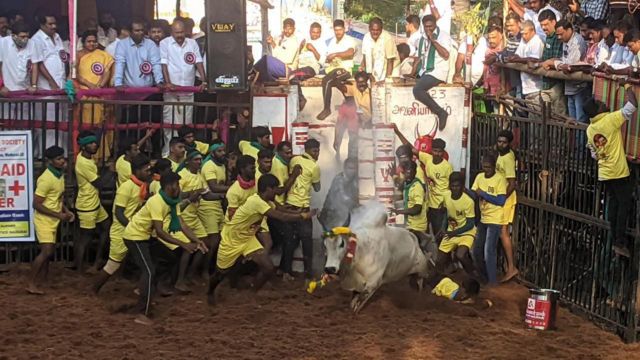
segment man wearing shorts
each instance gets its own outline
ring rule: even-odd
[[[260,289],[272,275],[274,271],[272,260],[256,237],[256,233],[259,229],[264,216],[272,217],[284,222],[304,221],[312,219],[314,212],[305,212],[293,213],[277,209],[273,203],[280,183],[277,178],[269,173],[261,177],[258,183],[258,194],[251,195],[244,204],[235,210],[233,217],[226,222],[222,232],[222,238],[217,256],[216,265],[211,273],[208,294],[208,301],[210,305],[215,305],[215,289],[233,267],[241,261],[246,261],[250,260],[257,264],[259,270],[252,287],[256,291]]]
[[[211,193],[200,172],[202,161],[202,155],[197,149],[191,149],[188,153],[184,165],[186,167],[179,172],[180,177],[181,199],[188,199],[186,206],[181,208],[182,212],[182,218],[198,239],[203,242],[210,248],[211,244],[209,241],[207,232],[198,214],[201,199],[206,197],[209,200],[219,200],[225,195]],[[175,286],[176,289],[183,292],[189,292],[184,281],[189,263],[191,257],[189,253],[183,253]],[[193,259],[192,268],[196,269],[201,266],[204,259],[204,253],[196,253]]]
[[[128,252],[123,240],[122,236],[126,227],[133,216],[145,203],[149,195],[149,185],[148,183],[151,179],[151,168],[150,161],[144,154],[139,154],[130,160],[132,172],[129,180],[123,182],[118,188],[115,197],[113,207],[113,221],[110,230],[110,243],[109,256],[106,264],[96,277],[93,287],[93,292],[98,293],[102,287],[108,280],[120,267]]]
[[[512,240],[510,236],[509,227],[513,222],[517,203],[516,190],[516,158],[515,154],[511,148],[511,143],[513,140],[513,135],[511,131],[507,130],[503,130],[498,133],[496,148],[498,152],[498,156],[496,164],[496,171],[500,174],[507,180],[506,201],[504,207],[503,223],[500,236],[501,242],[504,250],[507,263],[507,270],[501,282],[507,282],[519,273],[514,261]]]
[[[425,199],[425,186],[416,176],[417,166],[415,162],[411,161],[403,164],[405,183],[403,193],[404,209],[392,209],[397,214],[406,216],[406,228],[414,234],[418,239],[419,244],[422,249],[426,249],[429,240],[426,234],[428,226]]]
[[[448,179],[450,192],[445,193],[444,200],[444,207],[446,211],[446,216],[448,224],[446,230],[443,230],[436,236],[441,238],[436,265],[436,270],[442,274],[452,257],[452,252],[454,258],[461,263],[466,272],[470,275],[475,275],[475,269],[470,254],[475,238],[476,231],[475,224],[475,205],[474,201],[468,194],[464,192],[464,176],[459,172],[453,172]]]
[[[140,294],[136,309],[140,314],[134,321],[144,325],[149,325],[153,322],[148,317],[156,284],[156,262],[150,249],[158,243],[152,240],[152,233],[155,232],[158,239],[182,248],[187,252],[192,253],[198,250],[206,252],[207,248],[187,226],[180,216],[180,176],[174,173],[168,173],[161,178],[161,191],[150,198],[142,208],[132,218],[126,227],[122,237],[128,252],[142,273],[138,287]],[[181,231],[185,234],[189,242],[182,241],[171,235]],[[166,232],[163,224],[166,217],[170,224]]]
[[[201,169],[201,175],[209,190],[213,193],[224,197],[229,187],[227,179],[226,145],[220,140],[216,140],[209,148],[209,153],[203,161]],[[222,204],[222,200],[211,201],[202,199],[198,208],[198,215],[205,228],[208,238],[208,242],[210,250],[207,254],[206,264],[210,264],[215,257],[220,240],[220,234],[224,220],[224,214]],[[203,271],[208,275],[208,267],[204,266]]]
[[[75,204],[78,216],[80,228],[80,235],[74,242],[74,258],[76,271],[82,272],[87,245],[89,244],[97,232],[99,240],[96,255],[96,259],[92,268],[96,273],[103,261],[103,250],[106,246],[110,224],[108,213],[101,204],[99,191],[102,187],[102,180],[99,176],[97,167],[93,157],[97,152],[99,147],[96,135],[89,131],[82,131],[77,138],[81,151],[76,158],[75,171],[78,187],[77,199]]]
[[[31,276],[26,291],[31,294],[41,295],[45,293],[36,285],[39,278],[46,279],[49,262],[54,254],[58,225],[62,222],[73,222],[75,218],[74,214],[68,210],[63,201],[65,186],[64,173],[66,162],[63,149],[57,146],[53,146],[46,149],[44,154],[48,162],[47,168],[37,180],[33,205],[35,210],[34,219],[34,224],[36,236],[41,251],[32,263]]]

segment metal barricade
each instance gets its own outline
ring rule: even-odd
[[[157,94],[141,101],[133,99],[113,100],[94,98],[84,98],[73,103],[66,97],[46,97],[0,98],[0,130],[29,130],[33,132],[34,146],[34,183],[45,168],[44,149],[54,145],[63,146],[67,155],[66,188],[64,200],[68,208],[74,210],[77,187],[74,171],[75,160],[79,151],[76,141],[78,134],[84,130],[94,131],[100,140],[100,151],[95,155],[100,175],[112,178],[108,186],[100,191],[101,201],[107,212],[111,214],[111,207],[115,192],[115,161],[121,153],[119,145],[125,139],[141,139],[149,129],[156,129],[148,145],[140,150],[155,159],[165,155],[162,150],[168,151],[168,142],[181,126],[188,124],[196,130],[196,139],[209,143],[217,134],[218,127],[227,126],[222,134],[230,139],[234,138],[234,126],[230,114],[240,110],[250,108],[250,92],[243,95],[225,94],[221,95],[201,93],[184,97],[170,96],[171,101],[163,101],[163,94]],[[0,267],[4,268],[17,264],[31,262],[38,252],[37,245],[33,243],[14,243],[0,242]],[[61,224],[54,260],[71,261],[73,257],[73,239],[77,234],[77,222]]]
[[[517,181],[518,208],[512,230],[516,260],[522,281],[541,288],[552,288],[561,291],[563,301],[574,309],[584,313],[601,325],[621,335],[627,341],[636,341],[638,333],[637,318],[638,265],[640,257],[637,199],[630,220],[631,227],[627,231],[635,250],[631,259],[614,256],[609,232],[609,224],[605,219],[607,204],[604,187],[597,180],[597,164],[585,147],[587,126],[551,114],[550,106],[545,103],[527,103],[504,97],[497,101],[505,106],[512,115],[475,113],[471,126],[471,181],[481,168],[481,155],[495,146],[498,130],[509,129],[514,132],[514,149],[518,158]],[[632,168],[632,176],[638,189],[638,168]]]

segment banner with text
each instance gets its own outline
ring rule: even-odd
[[[32,136],[30,131],[0,131],[0,242],[17,242],[34,241],[33,211],[32,204],[34,191],[33,182]]]

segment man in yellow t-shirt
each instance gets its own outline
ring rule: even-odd
[[[222,238],[218,251],[215,269],[211,274],[209,282],[208,301],[210,305],[215,305],[215,289],[225,277],[229,270],[235,267],[241,261],[251,260],[258,265],[258,273],[252,287],[255,291],[259,290],[274,273],[272,260],[256,237],[257,232],[264,217],[272,217],[284,222],[309,221],[315,213],[306,211],[295,213],[277,209],[273,203],[279,184],[278,178],[270,174],[264,174],[258,182],[258,193],[252,195],[239,207],[234,212],[232,218],[226,222],[221,234]]]
[[[181,165],[184,160],[186,152],[185,148],[185,144],[183,138],[175,137],[170,140],[170,150],[169,154],[166,158],[171,162],[171,167],[172,171],[176,172]]]
[[[157,160],[155,164],[152,169],[152,174],[151,181],[149,187],[149,192],[151,196],[159,193],[161,189],[160,181],[163,176],[174,171],[172,169],[172,162],[168,159],[165,158]]]
[[[267,127],[263,126],[258,126],[251,129],[251,141],[241,140],[238,144],[238,148],[242,155],[247,155],[252,156],[255,160],[257,165],[258,152],[263,149],[271,147],[271,132]]]
[[[36,238],[40,247],[40,252],[32,263],[30,280],[26,289],[28,293],[40,295],[45,293],[37,286],[38,280],[47,278],[48,264],[54,253],[58,226],[61,222],[73,222],[75,218],[74,214],[68,210],[64,203],[64,196],[65,186],[64,173],[67,164],[64,154],[64,150],[58,146],[53,146],[46,149],[44,153],[47,160],[47,168],[37,180],[33,204],[35,211],[33,224],[35,228]]]
[[[178,132],[179,137],[183,139],[186,151],[189,152],[194,150],[199,152],[202,156],[206,156],[209,151],[209,144],[195,140],[195,129],[187,125],[183,125]]]
[[[506,201],[506,193],[507,183],[504,177],[496,172],[495,166],[496,162],[496,157],[492,154],[486,154],[482,160],[482,165],[483,171],[477,175],[473,184],[472,189],[477,194],[480,204],[481,220],[478,226],[477,236],[472,249],[477,269],[487,276],[489,284],[497,284],[497,245],[503,220],[504,205]]]
[[[201,175],[211,193],[221,196],[225,196],[229,188],[227,176],[226,145],[220,140],[216,140],[210,147],[208,156],[203,161],[201,169]],[[220,239],[220,234],[224,220],[224,214],[222,206],[222,200],[211,201],[202,199],[198,208],[198,215],[206,230],[211,246],[211,250],[207,255],[205,264],[209,264],[214,258]],[[203,269],[203,275],[208,273],[208,268],[206,265]]]
[[[476,280],[469,278],[463,281],[461,285],[454,281],[452,279],[441,274],[431,277],[428,281],[428,285],[432,287],[431,293],[437,296],[443,297],[453,301],[467,303],[467,301],[478,295],[480,288],[480,284]]]
[[[131,164],[131,160],[139,154],[140,152],[139,148],[143,146],[146,141],[153,135],[155,129],[148,129],[144,137],[138,141],[127,139],[120,144],[121,154],[116,161],[115,166],[117,177],[116,187],[119,187],[121,184],[130,179],[132,173]]]
[[[315,139],[309,139],[304,143],[305,153],[291,159],[290,166],[291,172],[298,164],[302,170],[301,174],[297,177],[287,196],[286,203],[289,210],[297,212],[309,212],[311,201],[311,189],[313,188],[315,192],[319,192],[321,188],[320,182],[321,178],[320,168],[317,163],[320,153],[320,143]],[[283,249],[281,264],[281,270],[287,278],[292,277],[292,271],[293,253],[300,243],[302,243],[303,258],[305,274],[310,279],[312,268],[313,249],[312,234],[312,221],[310,220],[303,220],[290,224]]]
[[[238,174],[236,180],[229,188],[226,195],[228,205],[225,214],[225,223],[229,222],[233,217],[237,209],[252,195],[256,193],[255,179],[256,171],[256,163],[253,157],[246,155],[241,155],[238,159],[236,163]]]
[[[408,162],[403,165],[405,183],[403,193],[404,209],[392,209],[392,212],[401,215],[405,215],[405,222],[406,228],[414,234],[418,239],[418,243],[422,249],[426,249],[430,239],[428,238],[426,233],[428,227],[426,206],[425,205],[425,186],[416,176],[417,166],[415,162]]]
[[[185,161],[186,167],[178,173],[181,178],[180,182],[181,194],[181,199],[190,199],[188,204],[181,208],[182,213],[181,217],[195,235],[210,248],[214,247],[213,238],[209,237],[207,232],[198,214],[201,201],[205,200],[212,201],[220,201],[224,196],[224,194],[211,192],[200,172],[202,161],[202,156],[198,150],[189,150]],[[186,285],[185,280],[187,270],[191,257],[188,253],[183,253],[179,269],[175,288],[183,292],[188,292],[189,290]],[[208,270],[208,266],[202,266],[206,258],[204,253],[195,253],[191,266],[190,274],[193,275],[203,268]]]
[[[439,248],[436,266],[437,271],[442,274],[451,259],[452,251],[456,260],[460,262],[465,270],[470,275],[475,276],[476,274],[470,254],[475,238],[476,233],[475,220],[475,202],[468,194],[464,192],[464,176],[459,172],[454,172],[449,177],[449,192],[445,193],[444,198],[444,202],[448,227],[435,235],[442,239]]]
[[[93,292],[98,293],[102,287],[108,280],[120,267],[128,252],[123,240],[122,236],[126,227],[133,216],[144,204],[149,196],[148,183],[151,179],[151,168],[150,161],[144,154],[139,154],[131,159],[131,164],[132,174],[129,179],[121,184],[116,193],[113,206],[113,221],[110,230],[110,243],[109,256],[106,264],[96,277],[93,286]]]
[[[91,271],[96,272],[103,263],[103,250],[106,246],[110,224],[108,213],[101,204],[99,191],[102,187],[102,180],[99,176],[97,167],[93,157],[97,152],[99,147],[97,137],[91,131],[84,131],[79,134],[77,141],[81,150],[76,159],[75,171],[78,187],[78,192],[75,204],[80,226],[80,233],[74,242],[74,255],[75,267],[79,272],[83,272],[84,260],[87,246],[97,233],[99,240],[96,252],[96,259]]]
[[[638,106],[635,95],[629,84],[625,84],[625,97],[626,102],[622,109],[614,112],[607,112],[606,105],[593,99],[589,99],[584,106],[585,113],[592,120],[587,129],[588,146],[598,163],[598,180],[604,184],[607,191],[607,219],[610,223],[614,250],[618,255],[628,257],[632,256],[628,247],[628,240],[625,234],[628,217],[631,211],[633,186],[621,135],[621,128],[626,122],[631,121]]]
[[[141,276],[139,285],[140,295],[138,300],[137,309],[140,313],[135,322],[149,326],[152,322],[148,317],[156,282],[156,265],[157,259],[151,253],[160,253],[166,246],[158,241],[151,240],[154,230],[158,239],[182,249],[190,253],[197,251],[207,252],[207,248],[188,227],[180,216],[180,176],[172,172],[163,176],[161,180],[161,191],[147,200],[145,204],[130,220],[123,233],[123,240],[129,254],[141,271]],[[185,234],[189,242],[178,240],[173,234],[181,231]],[[169,217],[169,226],[167,231],[164,227],[164,220]]]
[[[507,282],[519,273],[514,261],[512,241],[510,235],[509,227],[513,222],[517,203],[516,186],[516,158],[515,154],[511,148],[511,143],[513,140],[513,133],[509,130],[503,130],[498,133],[496,148],[498,152],[498,156],[496,164],[496,171],[506,179],[507,183],[506,195],[507,199],[504,206],[503,221],[500,237],[505,254],[507,265],[507,270],[501,282]]]
[[[446,215],[446,211],[443,206],[444,196],[449,190],[449,177],[453,171],[451,164],[443,157],[445,153],[446,142],[441,139],[437,138],[432,141],[432,153],[422,152],[418,154],[419,160],[424,166],[425,173],[428,189],[428,196],[427,203],[428,211],[427,215],[434,234],[438,233],[445,227]]]

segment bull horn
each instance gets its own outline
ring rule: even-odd
[[[327,232],[330,231],[322,222],[320,218],[320,216],[318,216],[317,219],[321,226],[322,226],[323,230],[323,232]]]
[[[419,129],[419,122],[416,122],[415,132],[416,136],[416,139],[419,139],[420,138]]]
[[[348,227],[350,224],[351,216],[350,212],[348,216],[348,217],[345,223],[344,223],[343,227]]]
[[[437,132],[437,129],[438,121],[435,121],[433,126],[429,134],[432,137],[434,137]]]

